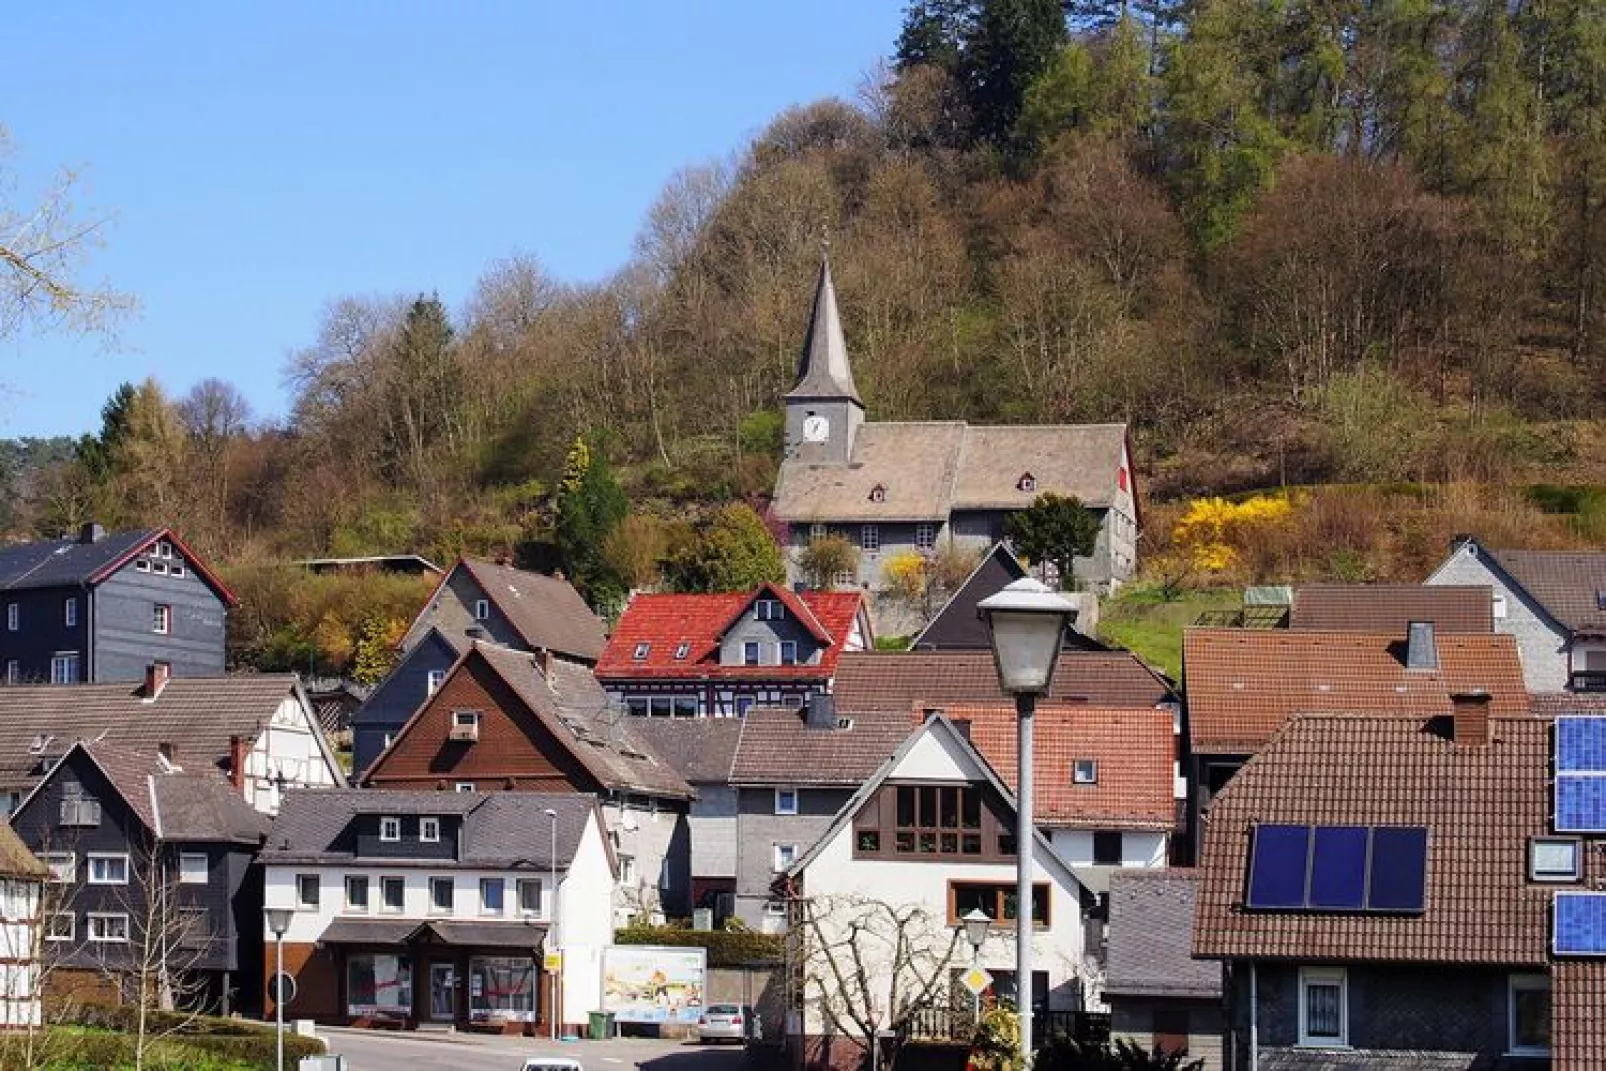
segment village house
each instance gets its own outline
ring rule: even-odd
[[[1009,703],[1013,700],[1001,691],[992,652],[983,648],[958,650],[902,652],[866,652],[845,654],[838,665],[833,691],[837,712],[852,718],[879,712],[906,719],[911,709],[940,708],[955,704]],[[1179,709],[1177,696],[1170,681],[1129,651],[1066,651],[1061,654],[1045,701],[1098,708],[1141,709],[1163,706]]]
[[[558,658],[474,640],[362,779],[369,788],[482,794],[508,791],[596,795],[619,870],[614,908],[620,925],[636,917],[660,922],[665,915],[682,916],[689,910],[690,887],[687,809],[695,791],[634,732],[632,719],[611,704],[589,668]]]
[[[612,943],[615,864],[595,796],[569,792],[473,793],[351,790],[291,793],[261,854],[265,907],[292,911],[283,939],[284,972],[295,981],[285,1018],[310,1018],[325,1023],[415,1027],[432,1024],[498,1032],[546,1034],[556,1006],[563,1029],[581,1024],[601,1005],[601,951]],[[547,972],[546,952],[561,952],[561,968]],[[277,950],[270,945],[262,951],[270,977]]]
[[[908,648],[915,651],[960,650],[991,650],[990,637],[986,623],[978,608],[981,601],[997,593],[1010,583],[1026,576],[1027,572],[1005,543],[999,542],[983,555],[971,573],[955,590],[911,641]],[[1067,592],[1062,594],[1077,605],[1076,613],[1064,635],[1063,644],[1068,649],[1105,651],[1110,649],[1097,639],[1098,598],[1089,592]]]
[[[801,707],[810,695],[829,692],[838,661],[844,653],[874,646],[865,598],[859,592],[793,592],[782,585],[766,584],[752,591],[698,594],[646,593],[636,595],[623,612],[595,672],[611,698],[631,714],[646,717],[739,717],[755,705]]]
[[[63,1002],[135,1002],[144,986],[169,985],[169,999],[181,1007],[224,1014],[260,1008],[261,885],[251,865],[269,823],[221,774],[205,765],[192,772],[158,754],[140,754],[107,744],[82,742],[72,745],[11,816],[12,827],[51,872],[43,904],[43,948],[51,972],[45,987]]]
[[[1190,956],[1199,876],[1189,869],[1128,869],[1112,874],[1109,880],[1106,967],[1103,996],[1109,1008],[1111,1039],[1125,1040],[1151,1052],[1156,1048],[1204,1062],[1202,1071],[1222,1071],[1222,1020],[1223,970],[1219,963]]]
[[[153,662],[163,665],[170,676],[216,676],[225,670],[225,616],[235,601],[233,594],[170,528],[108,533],[98,524],[86,524],[76,536],[0,547],[0,602],[4,603],[5,624],[0,633],[0,666],[5,684],[139,681]]]
[[[1427,585],[1478,585],[1490,588],[1491,610],[1495,631],[1515,637],[1529,691],[1536,693],[1606,693],[1606,552],[1499,550],[1486,547],[1470,536],[1456,539],[1449,556],[1426,580]]]
[[[447,672],[475,639],[589,666],[600,658],[605,644],[605,628],[571,584],[561,578],[517,569],[508,564],[464,557],[444,575],[400,642],[401,658],[351,718],[353,738],[353,769],[365,772],[409,718],[444,679]]]
[[[41,685],[0,688],[0,798],[8,814],[77,741],[95,742],[145,755],[160,755],[192,772],[207,770],[223,775],[246,802],[263,813],[275,813],[282,793],[288,788],[344,786],[346,777],[322,732],[295,674],[277,674],[168,678],[162,665],[151,665],[142,683],[83,684],[70,688]]]
[[[45,979],[42,932],[43,889],[50,872],[29,850],[9,825],[0,822],[0,954],[8,968],[0,974],[0,1030],[25,1030],[43,1023],[42,992]]]
[[[1294,590],[1288,627],[1301,631],[1406,634],[1411,622],[1429,622],[1439,635],[1467,633],[1488,634],[1494,631],[1490,587],[1473,585],[1435,586],[1416,584],[1307,584]]]
[[[1100,531],[1092,554],[1074,562],[1077,583],[1104,592],[1126,580],[1135,569],[1139,514],[1126,425],[974,426],[961,421],[869,422],[854,381],[828,261],[822,263],[795,384],[785,398],[785,450],[776,483],[772,512],[785,526],[790,578],[802,580],[801,556],[811,541],[829,534],[841,535],[860,550],[855,583],[879,590],[885,563],[903,552],[932,555],[951,549],[981,555],[1004,537],[1004,518],[1026,508],[1045,491],[1077,498],[1100,518]]]

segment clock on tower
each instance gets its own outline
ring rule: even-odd
[[[804,441],[812,443],[820,443],[826,441],[829,436],[829,422],[825,416],[817,414],[811,414],[804,421],[802,427]]]

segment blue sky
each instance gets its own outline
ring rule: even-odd
[[[73,434],[98,428],[100,406],[119,382],[154,375],[175,396],[209,375],[234,381],[264,418],[284,414],[281,368],[289,351],[311,342],[325,303],[340,296],[436,291],[456,310],[489,262],[518,250],[533,254],[563,279],[599,279],[624,261],[645,211],[675,168],[736,150],[788,104],[853,93],[865,70],[892,49],[903,0],[430,3],[329,2],[25,4],[7,12],[8,61],[0,67],[0,123],[9,129],[22,190],[37,189],[60,166],[83,168],[79,204],[111,220],[89,273],[135,295],[143,306],[111,351],[95,339],[29,336],[0,345],[0,436]]]

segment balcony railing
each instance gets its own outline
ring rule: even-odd
[[[1606,671],[1598,670],[1587,670],[1583,671],[1574,671],[1570,674],[1569,689],[1574,692],[1606,692]]]

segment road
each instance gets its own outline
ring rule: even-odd
[[[330,1053],[347,1056],[349,1071],[517,1071],[525,1057],[541,1055],[561,1055],[579,1060],[587,1071],[734,1071],[747,1067],[742,1050],[735,1046],[700,1047],[694,1043],[640,1039],[620,1039],[598,1042],[548,1042],[542,1040],[466,1034],[416,1034],[320,1027],[319,1033],[328,1039]]]

